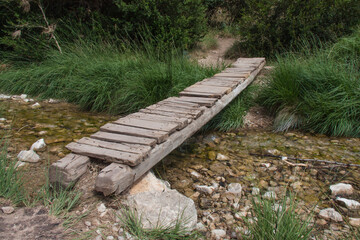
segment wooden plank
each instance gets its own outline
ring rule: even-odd
[[[167,101],[163,101],[159,103],[158,104],[158,105],[167,106],[175,108],[179,110],[196,110],[200,109],[201,106],[195,107],[186,105],[186,104],[179,103]]]
[[[202,85],[211,86],[224,87],[228,87],[232,90],[241,82],[237,81],[224,81],[216,79],[209,79],[209,80],[198,82],[198,84]]]
[[[60,186],[66,188],[77,181],[87,170],[90,163],[89,157],[73,154],[68,154],[63,158],[52,164],[49,169],[49,180],[52,185]]]
[[[250,73],[256,69],[256,67],[243,67],[239,68],[228,68],[221,72],[224,73]]]
[[[152,109],[142,109],[138,112],[152,114],[156,115],[165,116],[173,117],[186,118],[188,119],[188,123],[190,123],[194,117],[193,115],[181,113],[177,113],[164,111],[160,110]]]
[[[172,97],[168,98],[160,102],[168,102],[181,103],[181,104],[195,108],[197,108],[201,107],[201,105],[197,103],[187,102],[179,101],[179,98],[177,97]]]
[[[164,116],[154,114],[137,112],[127,116],[135,117],[148,120],[162,122],[171,122],[179,124],[179,126],[177,130],[180,130],[187,126],[189,122],[187,118],[179,118]]]
[[[128,166],[121,164],[119,164],[113,163],[101,170],[97,178],[96,177],[95,188],[96,191],[101,192],[106,196],[107,196],[113,193],[118,194],[119,194],[124,190],[119,186],[130,186],[132,183],[135,176],[135,175],[131,168]],[[121,182],[121,185],[119,185],[119,182]]]
[[[179,126],[179,124],[175,123],[171,123],[157,122],[141,119],[136,118],[124,117],[114,121],[114,123],[129,126],[141,128],[146,129],[164,131],[169,133],[170,134],[176,131],[176,130]]]
[[[121,134],[110,133],[106,132],[101,132],[101,131],[91,135],[91,138],[107,141],[119,143],[126,143],[144,145],[150,146],[152,147],[156,145],[156,139],[147,138],[143,137],[139,137]]]
[[[209,98],[195,97],[179,96],[181,97],[177,98],[178,101],[182,101],[186,102],[197,103],[200,105],[206,106],[209,107],[213,106],[218,99],[216,98]]]
[[[224,81],[239,81],[237,82],[241,83],[246,79],[244,78],[238,78],[224,77],[218,76],[214,76],[210,78],[212,79],[216,79]]]
[[[197,83],[183,90],[186,92],[194,92],[211,93],[220,94],[224,95],[229,93],[233,90],[231,88],[227,87],[217,87],[213,86],[209,87],[207,86],[201,85]]]
[[[194,118],[197,118],[202,115],[203,111],[203,109],[190,110],[188,109],[178,109],[167,106],[161,105],[152,105],[148,107],[145,109],[154,110],[158,110],[170,112],[176,113],[180,113],[188,115],[190,115]]]
[[[207,98],[205,97],[212,98],[216,98],[220,99],[223,95],[224,94],[211,93],[195,92],[191,92],[183,91],[179,93],[179,96],[197,97]]]
[[[114,187],[111,188],[116,190],[117,194],[123,191],[140,178],[144,174],[162,159],[177,147],[182,144],[185,140],[196,132],[205,124],[210,120],[217,114],[237,96],[242,91],[253,81],[255,77],[259,72],[265,64],[265,62],[255,71],[241,84],[230,93],[226,95],[211,108],[207,108],[204,113],[204,114],[194,121],[181,131],[178,131],[171,135],[167,141],[162,144],[156,146],[150,153],[149,157],[145,159],[142,163],[135,167],[131,169],[131,173],[127,174],[131,175],[131,179],[125,175],[124,177],[118,176],[119,178],[108,184]],[[111,189],[107,189],[106,193],[107,195],[111,194]]]
[[[127,165],[134,166],[138,165],[142,160],[143,158],[140,154],[125,152],[93,146],[85,144],[81,144],[74,142],[72,142],[66,146],[66,148],[75,153],[86,156],[104,160],[110,162],[122,163]]]
[[[119,143],[110,142],[91,138],[85,137],[77,141],[77,143],[83,144],[104,148],[121,151],[122,152],[126,152],[138,154],[142,156],[142,158],[146,157],[152,148],[150,146],[136,145],[127,144],[127,145]]]
[[[250,76],[250,72],[244,73],[231,73],[221,72],[223,73],[219,73],[213,76],[217,77],[221,77],[236,78],[248,78],[246,77]]]
[[[155,139],[159,143],[163,142],[167,139],[169,135],[168,132],[156,130],[152,130],[136,127],[122,125],[118,124],[108,123],[101,127],[100,130],[102,131],[114,133],[118,133],[133,136],[151,138]]]

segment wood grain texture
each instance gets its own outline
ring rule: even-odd
[[[153,130],[164,131],[170,133],[171,133],[175,132],[178,127],[179,129],[179,124],[175,123],[153,122],[155,121],[136,118],[126,117],[117,120],[112,123],[114,123],[128,126],[141,128]]]
[[[152,121],[155,121],[169,123],[167,122],[179,124],[179,126],[176,130],[180,130],[187,126],[189,122],[187,118],[180,118],[165,116],[155,114],[138,112],[130,115],[128,116],[132,117],[135,117]]]
[[[104,132],[100,131],[96,133],[92,135],[91,134],[91,138],[107,141],[111,142],[122,143],[138,144],[141,145],[153,146],[157,143],[156,139],[147,138],[143,137],[139,137],[121,134]]]

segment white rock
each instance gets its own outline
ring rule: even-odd
[[[235,195],[236,196],[240,197],[242,192],[242,187],[240,183],[230,183],[228,186],[228,188],[227,193],[231,193]]]
[[[340,195],[349,195],[353,194],[354,190],[352,186],[353,185],[342,183],[337,183],[339,184],[331,185],[330,187],[331,193],[333,196]]]
[[[343,220],[343,219],[340,213],[339,213],[332,208],[325,208],[327,209],[323,209],[319,212],[319,216],[324,219],[327,220],[332,220],[336,222],[342,222]]]
[[[360,218],[351,218],[350,216],[349,220],[349,224],[352,226],[356,227],[360,227]]]
[[[21,161],[17,161],[15,165],[15,168],[19,168],[25,166],[26,164],[26,163]]]
[[[282,212],[283,208],[282,205],[275,203],[272,207],[272,209],[276,212]]]
[[[41,106],[37,101],[35,104],[31,105],[32,110],[33,109],[37,109],[41,107]]]
[[[44,151],[46,149],[46,145],[44,139],[40,139],[38,140],[34,143],[32,145],[30,149],[30,150],[37,151]]]
[[[10,214],[14,212],[14,208],[10,206],[6,206],[8,207],[3,207],[0,209],[4,212],[2,213],[9,214]]]
[[[11,97],[12,96],[1,94],[0,95],[0,99],[10,99]]]
[[[260,193],[260,189],[256,187],[253,187],[252,190],[252,195],[259,195]]]
[[[207,229],[203,223],[202,222],[198,222],[196,225],[196,230],[201,231],[199,232],[203,232],[207,231]]]
[[[196,171],[192,171],[190,174],[194,177],[196,178],[200,178],[201,176],[201,174]]]
[[[106,207],[102,202],[98,207],[97,209],[99,213],[103,213],[106,212],[107,208]]]
[[[92,225],[90,221],[85,221],[84,224],[89,227],[93,226]]]
[[[195,189],[200,192],[205,193],[211,195],[213,193],[214,189],[214,187],[212,186],[208,187],[210,186],[202,185],[195,185]]]
[[[97,235],[95,238],[95,240],[102,240],[102,236],[101,235]]]
[[[211,236],[216,239],[219,240],[224,238],[225,236],[226,238],[226,232],[224,230],[220,229],[214,229],[212,230],[211,231]]]
[[[275,192],[273,191],[268,191],[263,195],[263,199],[264,198],[269,200],[276,199],[277,196]]]
[[[40,161],[40,159],[39,155],[38,155],[32,150],[26,151],[24,150],[20,152],[17,156],[18,160],[22,162],[28,162],[35,163]]]
[[[148,172],[144,177],[142,177],[140,181],[139,181],[131,187],[129,191],[129,195],[134,195],[143,192],[155,192],[153,191],[162,192],[168,190],[169,188],[165,182],[157,178],[152,172]]]
[[[6,121],[6,118],[0,118],[0,122]]]
[[[269,163],[261,163],[260,165],[264,167],[268,168],[272,165]]]
[[[345,198],[337,197],[336,200],[340,205],[344,206],[350,210],[355,210],[360,209],[360,203],[354,200],[350,200]]]
[[[48,101],[50,103],[58,103],[61,101],[59,100],[50,98]]]
[[[216,159],[222,161],[224,161],[229,160],[229,157],[220,153],[217,153]]]
[[[109,236],[105,239],[108,240],[114,240],[114,237],[113,236]]]
[[[144,228],[147,229],[155,228],[160,225],[170,227],[174,226],[176,222],[180,220],[181,225],[191,232],[196,227],[197,221],[197,214],[194,202],[193,200],[181,194],[175,190],[169,190],[162,192],[144,192],[136,194],[137,195],[128,196],[127,203],[130,209],[136,209],[136,212],[139,217]]]
[[[20,97],[22,99],[26,99],[28,95],[26,94],[21,94]]]

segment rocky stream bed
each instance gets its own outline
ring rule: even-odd
[[[197,213],[197,221],[196,228],[208,239],[241,239],[241,235],[247,232],[244,223],[244,218],[255,220],[251,214],[252,198],[259,196],[274,199],[275,204],[291,192],[298,202],[297,212],[304,220],[310,216],[314,229],[312,235],[318,239],[334,239],[355,238],[354,234],[360,226],[360,168],[319,163],[294,161],[289,158],[316,159],[360,164],[360,138],[337,138],[301,132],[273,133],[270,129],[258,129],[241,129],[227,133],[216,132],[198,133],[158,164],[153,170],[156,176],[170,183],[171,187],[194,201]],[[1,103],[0,129],[8,144],[8,155],[17,162],[16,157],[21,150],[28,150],[33,143],[42,137],[47,145],[45,150],[38,153],[41,160],[36,163],[27,163],[18,169],[23,173],[26,191],[30,193],[35,192],[45,183],[47,167],[68,153],[64,145],[97,131],[100,126],[118,117],[84,112],[73,105],[52,100],[39,101],[39,106],[25,96],[7,97],[2,96]],[[89,212],[84,218],[71,228],[78,233],[87,233],[91,239],[124,239],[132,237],[125,234],[113,212],[121,208],[122,197],[111,197],[105,198],[94,191],[94,180],[98,172],[106,165],[93,161],[89,171],[79,182],[75,189],[82,191],[81,203],[73,210],[73,214],[78,215]],[[340,189],[330,191],[330,186],[341,183]],[[277,155],[283,158],[268,157],[264,155]],[[0,218],[7,214],[0,211]]]

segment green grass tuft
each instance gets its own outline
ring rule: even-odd
[[[62,99],[79,104],[84,110],[99,111],[105,111],[116,114],[120,114],[132,112],[144,107],[155,103],[167,97],[175,95],[186,87],[195,83],[216,73],[218,69],[210,68],[204,68],[182,56],[177,52],[165,52],[161,49],[157,49],[148,46],[143,49],[139,49],[129,44],[125,44],[119,47],[111,44],[99,43],[80,42],[63,48],[63,54],[53,51],[44,62],[37,64],[32,64],[21,67],[16,67],[0,73],[0,90],[6,92],[17,94],[23,93],[44,98],[55,98]]]
[[[274,240],[295,239],[301,239],[305,240],[310,238],[310,234],[313,228],[309,226],[311,217],[310,215],[306,221],[302,221],[299,216],[295,211],[297,205],[293,197],[291,195],[290,198],[284,197],[279,204],[279,207],[275,207],[275,201],[258,198],[253,200],[252,216],[257,217],[254,223],[244,218],[247,227],[249,231],[249,235],[243,235],[244,239],[270,239]],[[288,205],[286,203],[288,198],[290,201]]]

